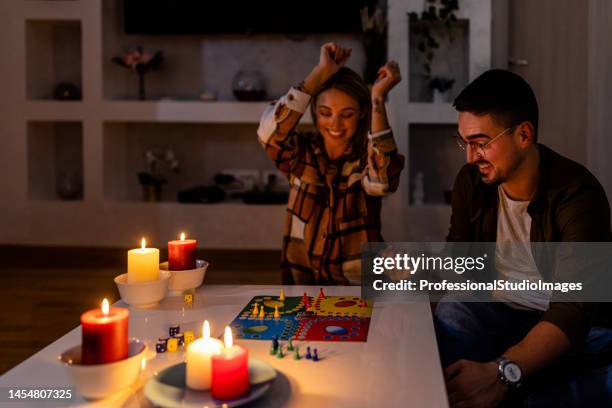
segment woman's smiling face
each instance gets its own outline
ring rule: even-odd
[[[327,150],[334,149],[346,148],[355,134],[359,125],[359,120],[361,114],[358,101],[346,93],[334,88],[330,88],[319,95],[316,102],[316,122],[318,131],[322,136]]]

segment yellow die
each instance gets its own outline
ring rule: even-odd
[[[187,346],[194,341],[194,332],[192,331],[186,331],[184,334],[184,345]]]
[[[171,338],[167,340],[167,351],[170,352],[176,352],[178,349],[178,339],[174,338]]]
[[[193,294],[189,293],[184,295],[184,302],[187,303],[192,303],[193,301]]]

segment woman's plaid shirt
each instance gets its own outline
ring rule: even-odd
[[[368,135],[368,150],[362,157],[351,160],[349,150],[341,160],[331,162],[315,138],[295,131],[295,126],[289,131],[283,132],[279,125],[295,112],[301,117],[310,102],[310,96],[292,87],[280,100],[268,107],[262,116],[258,132],[259,140],[280,171],[288,177],[291,186],[285,222],[281,264],[283,284],[334,284],[343,285],[360,283],[361,269],[361,247],[365,242],[382,242],[380,215],[383,196],[396,190],[399,183],[399,176],[404,164],[404,157],[398,153],[391,129]]]

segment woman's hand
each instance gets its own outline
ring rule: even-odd
[[[371,91],[373,99],[380,98],[384,98],[391,89],[397,84],[401,81],[401,76],[398,63],[394,61],[390,61],[379,69],[377,77]]]
[[[340,46],[334,43],[326,43],[321,48],[319,63],[316,68],[320,73],[322,82],[326,81],[340,69],[349,59],[352,51],[351,48]]]

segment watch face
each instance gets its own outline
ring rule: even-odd
[[[520,368],[517,364],[513,363],[507,363],[503,368],[503,373],[506,379],[511,382],[515,383],[520,381],[522,376],[522,373]]]

